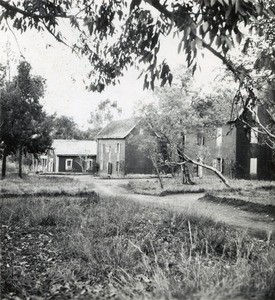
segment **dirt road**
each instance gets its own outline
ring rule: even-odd
[[[129,180],[125,179],[100,179],[89,176],[73,176],[75,179],[88,184],[90,183],[94,186],[94,190],[101,195],[112,196],[123,198],[139,202],[148,205],[152,205],[158,207],[164,207],[176,211],[190,211],[199,215],[208,216],[212,218],[216,221],[223,222],[238,227],[263,233],[267,236],[272,233],[273,237],[275,232],[275,224],[273,219],[269,215],[258,214],[241,210],[237,208],[227,205],[209,202],[201,201],[203,194],[181,194],[162,196],[164,197],[154,196],[133,194],[127,187]]]

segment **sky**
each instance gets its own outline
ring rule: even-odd
[[[35,31],[29,31],[23,34],[15,30],[8,30],[0,34],[0,62],[4,64],[8,61],[10,65],[10,70],[11,77],[16,74],[16,70],[21,54],[32,65],[32,75],[40,75],[46,79],[46,92],[44,97],[41,101],[46,111],[50,114],[65,115],[73,118],[80,128],[84,130],[89,127],[88,121],[91,113],[96,107],[100,101],[108,99],[112,101],[117,101],[122,110],[121,118],[126,118],[131,117],[135,103],[139,100],[144,102],[149,101],[153,98],[152,92],[147,90],[143,91],[143,79],[137,80],[139,73],[136,69],[131,69],[122,77],[119,85],[108,87],[103,93],[89,92],[85,88],[88,83],[86,76],[90,70],[88,65],[85,60],[72,53],[70,49],[57,41],[47,33],[39,33]],[[212,81],[216,75],[215,70],[220,64],[216,58],[210,54],[200,61],[201,70],[196,72],[195,79],[198,85],[207,87],[210,81]],[[178,55],[177,50],[177,41],[171,38],[162,41],[162,48],[161,57],[166,58],[171,68],[175,68],[179,65],[185,63],[184,54]]]

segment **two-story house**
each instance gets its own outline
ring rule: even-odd
[[[100,131],[97,136],[97,162],[99,166],[99,174],[102,176],[122,177],[128,174],[150,174],[154,173],[154,170],[152,162],[144,152],[140,150],[138,146],[130,140],[133,137],[140,136],[141,140],[144,133],[143,121],[139,118],[133,118],[125,120],[113,121]]]
[[[248,114],[246,123],[245,123],[238,119],[233,122],[228,123],[216,128],[214,134],[205,136],[201,141],[204,145],[201,149],[202,153],[205,152],[204,161],[206,164],[214,166],[226,176],[235,178],[244,179],[275,180],[275,173],[274,154],[271,148],[266,145],[263,140],[263,135],[259,133],[260,129],[254,121],[253,123],[253,117]],[[258,108],[258,116],[262,124],[267,125],[270,121],[270,116],[264,108]],[[204,174],[210,174],[209,171],[201,169],[200,172]]]

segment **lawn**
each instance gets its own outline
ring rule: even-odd
[[[161,189],[158,180],[154,179],[148,179],[130,180],[128,185],[129,189],[135,193],[139,194],[161,196],[178,193],[198,193],[205,192],[206,196],[203,200],[217,202],[225,204],[234,205],[244,209],[247,203],[250,207],[246,210],[251,210],[257,212],[271,212],[275,215],[275,182],[268,181],[248,180],[229,180],[230,186],[233,188],[227,188],[218,178],[212,177],[201,179],[194,179],[194,185],[183,185],[180,178],[163,178],[164,185],[164,189]]]
[[[39,195],[43,196],[48,195],[48,196],[53,195],[71,195],[88,194],[93,191],[93,187],[92,183],[88,184],[82,183],[77,181],[70,177],[54,176],[25,175],[23,179],[21,179],[16,175],[10,175],[4,180],[0,180],[0,194],[3,195],[12,197],[13,196],[24,196]]]
[[[207,177],[202,179],[196,178],[192,179],[195,185],[190,185],[182,184],[180,177],[168,178],[167,177],[163,179],[164,188],[161,190],[159,182],[157,179],[138,179],[129,181],[129,188],[134,192],[139,194],[143,194],[160,196],[168,194],[179,193],[186,193],[209,192],[214,192],[214,191],[226,193],[233,191],[241,191],[264,190],[266,191],[275,190],[275,182],[273,181],[244,180],[228,180],[231,188],[227,188],[222,181],[215,177]]]
[[[237,299],[274,299],[275,281],[275,257],[274,242],[267,238],[259,240],[241,231],[192,213],[176,213],[169,210],[145,206],[126,199],[99,197],[92,193],[72,196],[62,195],[31,196],[2,198],[0,214],[1,226],[2,274],[1,279],[2,299]],[[48,182],[53,190],[63,184],[52,178]],[[22,186],[27,190],[25,182],[21,182]],[[22,192],[19,181],[18,191]],[[74,187],[77,191],[82,185]],[[69,184],[65,179],[64,185]]]

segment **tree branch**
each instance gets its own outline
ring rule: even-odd
[[[227,180],[222,174],[222,173],[215,168],[203,163],[194,160],[187,155],[177,146],[176,146],[173,148],[180,152],[180,154],[184,160],[183,162],[175,162],[175,164],[180,165],[180,166],[186,164],[184,163],[189,162],[195,165],[197,165],[209,170],[210,170],[216,174],[222,181],[227,187],[231,188]],[[159,130],[155,130],[153,126],[150,122],[147,121],[147,123],[151,129],[152,130],[155,132],[157,132],[165,138],[168,143],[172,144],[170,141],[170,140],[164,133]]]
[[[12,12],[18,13],[24,16],[25,17],[40,19],[50,18],[48,14],[37,14],[23,10],[18,7],[9,4],[9,1],[0,0],[0,6],[1,6],[7,10],[14,11]],[[71,18],[72,17],[71,15],[61,14],[56,14],[58,15],[53,15],[53,17],[67,18]]]
[[[213,171],[222,181],[227,187],[231,188],[231,187],[228,182],[226,178],[222,175],[222,173],[215,168],[203,163],[197,161],[192,159],[184,153],[182,153],[183,157],[189,162],[191,162],[191,163],[202,167],[209,170]]]
[[[210,44],[207,43],[202,39],[196,35],[193,35],[202,42],[202,46],[212,53],[212,54],[218,58],[226,65],[228,69],[234,73],[235,75],[239,72],[237,72],[237,68],[233,65],[233,63],[219,52],[213,48]]]
[[[73,51],[75,50],[70,46],[58,36],[52,31],[48,25],[47,26],[43,20],[42,22],[47,31],[59,42],[63,44],[69,48]]]
[[[173,13],[168,10],[167,10],[165,5],[160,4],[159,0],[143,0],[147,3],[153,7],[168,18],[171,19],[173,14]]]
[[[271,138],[275,140],[275,135],[264,126],[259,119],[258,114],[252,109],[248,106],[247,108],[255,117],[255,121],[266,134]]]
[[[237,68],[233,65],[233,63],[219,52],[213,48],[210,44],[206,43],[203,39],[199,38],[197,35],[193,34],[194,37],[198,39],[202,42],[202,46],[212,53],[212,54],[218,58],[227,66],[229,70],[233,72],[235,75],[238,74]],[[173,23],[174,22],[173,15],[173,13],[168,10],[167,9],[165,5],[161,5],[159,1],[160,0],[143,0],[147,3],[153,7],[166,17],[170,19]]]
[[[7,20],[6,19],[6,23],[14,38],[17,46],[20,53],[20,55],[25,61],[26,59],[22,52],[20,48],[20,46],[18,42],[17,38],[14,32],[10,26]]]

